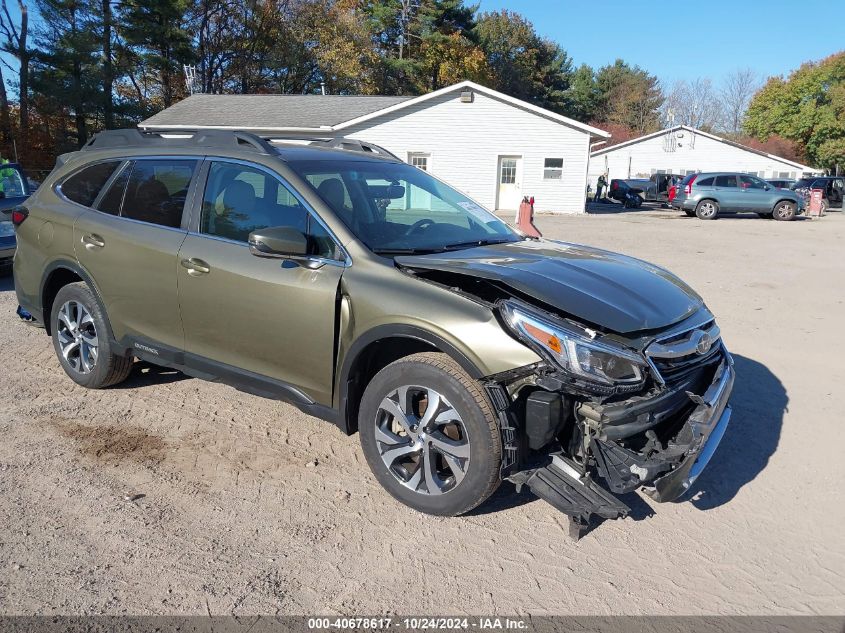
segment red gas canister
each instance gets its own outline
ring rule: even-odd
[[[821,189],[812,189],[810,192],[808,214],[810,216],[821,217],[823,214],[823,199],[824,191]]]
[[[517,227],[525,234],[532,237],[542,237],[542,235],[533,223],[534,206],[534,197],[530,197],[525,196],[520,205],[517,216]]]

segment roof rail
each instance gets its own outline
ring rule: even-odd
[[[252,149],[257,152],[265,154],[274,154],[275,150],[272,145],[261,137],[246,132],[218,130],[182,130],[171,132],[143,132],[137,129],[119,129],[98,132],[82,147],[82,151],[101,149],[135,147],[177,147],[184,146],[207,147],[230,149],[234,147]]]
[[[319,138],[285,137],[275,136],[262,136],[271,143],[276,142],[301,142],[311,145],[357,152],[371,153],[380,156],[400,160],[398,157],[386,149],[378,145],[357,139],[343,137]]]

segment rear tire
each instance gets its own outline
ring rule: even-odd
[[[433,515],[454,516],[466,513],[486,500],[499,487],[502,450],[501,437],[495,415],[480,386],[450,357],[441,353],[421,353],[402,358],[379,371],[368,384],[361,401],[358,424],[363,452],[373,473],[381,485],[396,499],[415,510]]]
[[[781,201],[774,207],[773,214],[774,219],[781,221],[790,221],[794,219],[796,214],[796,204],[790,201]]]
[[[714,200],[708,200],[701,200],[696,207],[695,214],[700,220],[712,220],[718,218],[719,208],[718,203]]]
[[[50,319],[53,344],[60,363],[70,378],[82,386],[93,389],[98,389],[118,384],[127,378],[132,368],[133,358],[114,354],[109,334],[110,330],[104,312],[90,287],[82,281],[61,287],[53,302]]]

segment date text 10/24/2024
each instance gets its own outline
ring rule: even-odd
[[[410,631],[433,630],[525,630],[529,627],[524,620],[517,618],[479,617],[472,618],[458,617],[347,617],[324,618],[317,617],[308,619],[308,628],[312,630],[356,630],[360,629],[369,630],[405,630]]]

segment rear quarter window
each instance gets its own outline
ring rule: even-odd
[[[122,161],[109,161],[94,164],[84,168],[75,174],[63,181],[59,188],[62,195],[68,199],[84,206],[91,207],[101,189]]]
[[[706,178],[699,180],[697,180],[694,184],[696,185],[694,186],[705,187],[713,186],[714,178],[712,177],[708,177],[710,178]]]

